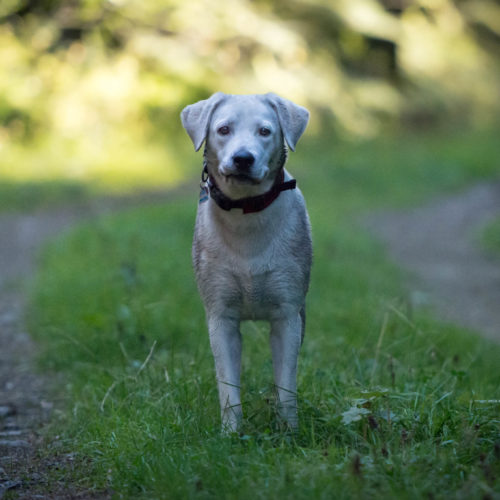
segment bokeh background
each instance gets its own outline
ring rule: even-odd
[[[491,127],[497,120],[500,104],[500,5],[492,0],[252,0],[167,0],[148,2],[137,0],[1,0],[0,13],[0,192],[5,200],[28,200],[41,190],[59,192],[60,186],[73,197],[85,189],[118,190],[171,186],[195,172],[194,159],[178,118],[182,107],[219,90],[231,93],[254,93],[274,91],[311,109],[313,117],[307,135],[327,135],[349,140],[360,140],[408,131],[433,130],[454,127]],[[19,189],[32,193],[18,198]]]

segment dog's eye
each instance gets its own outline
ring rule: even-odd
[[[219,135],[228,135],[230,131],[230,130],[229,126],[222,126],[218,128],[217,131]]]
[[[261,127],[259,130],[259,135],[266,137],[270,135],[271,134],[271,130],[269,128],[265,127]]]

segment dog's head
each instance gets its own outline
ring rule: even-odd
[[[271,93],[260,95],[231,95],[216,93],[209,98],[188,106],[181,113],[182,123],[193,142],[196,152],[206,141],[206,158],[209,172],[219,183],[221,188],[235,186],[265,186],[273,182],[276,174],[285,161],[285,140],[289,147],[293,151],[308,122],[309,114],[306,109],[276,95]]]

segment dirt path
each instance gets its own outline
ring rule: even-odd
[[[39,431],[50,416],[53,407],[48,391],[50,380],[34,370],[34,363],[37,347],[26,331],[24,320],[25,311],[24,286],[34,273],[37,253],[44,242],[79,221],[131,206],[158,201],[165,199],[165,193],[149,193],[136,196],[95,200],[83,205],[57,208],[50,211],[42,211],[32,214],[0,214],[0,500],[9,490],[16,498],[37,499],[96,499],[111,497],[109,492],[88,492],[62,479],[57,480],[57,470],[71,470],[73,459],[71,455],[64,455],[57,451],[57,443],[50,443],[53,450],[49,455],[40,452],[47,447],[42,445]]]
[[[488,254],[480,248],[479,237],[483,228],[496,217],[500,217],[500,182],[492,184],[482,183],[461,193],[437,200],[423,207],[403,212],[394,212],[379,214],[369,218],[368,223],[372,231],[386,244],[390,254],[402,268],[411,272],[410,284],[415,301],[435,307],[439,316],[454,323],[463,325],[479,332],[490,339],[500,342],[500,258]]]

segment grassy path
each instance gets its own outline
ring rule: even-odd
[[[78,218],[77,214],[60,210],[32,215],[11,213],[0,215],[0,321],[0,498],[9,490],[23,496],[42,491],[46,485],[46,475],[51,466],[68,462],[67,456],[41,458],[38,453],[40,445],[39,429],[48,419],[53,405],[47,394],[47,377],[35,372],[36,345],[26,332],[25,317],[25,300],[22,282],[32,274],[35,268],[35,257],[42,243],[73,223]],[[53,492],[76,492],[71,485],[54,486]]]
[[[385,205],[412,204],[495,172],[496,134],[444,142],[428,140],[337,147],[332,160],[330,143],[311,143],[291,159],[291,168],[306,195],[313,223],[316,256],[309,305],[309,323],[299,369],[301,428],[298,435],[284,434],[275,418],[268,336],[264,325],[246,325],[244,360],[245,427],[241,436],[220,437],[213,367],[201,306],[192,279],[189,251],[196,198],[196,187],[168,202],[98,219],[88,217],[125,208],[145,200],[118,200],[33,214],[0,214],[0,496],[30,498],[38,494],[46,498],[106,498],[114,492],[128,498],[284,498],[345,498],[372,496],[395,498],[495,496],[499,492],[500,458],[498,347],[412,309],[401,284],[401,277],[377,243],[356,224],[360,215]],[[41,267],[28,310],[25,306],[24,281],[34,274],[37,262]],[[56,240],[37,258],[42,243],[85,217],[86,224]],[[63,396],[56,413],[49,419],[54,399]],[[41,439],[40,422],[48,424]],[[55,381],[59,391],[47,391]],[[35,334],[36,345],[25,331]]]
[[[73,456],[71,451],[61,452],[56,438],[48,447],[40,435],[41,428],[51,420],[54,404],[52,387],[62,382],[36,370],[38,347],[27,332],[26,317],[26,285],[36,271],[38,255],[43,244],[82,220],[94,218],[103,214],[164,197],[164,193],[149,193],[139,196],[89,200],[84,203],[62,205],[52,209],[39,210],[31,213],[10,211],[0,215],[0,474],[0,499],[9,491],[21,498],[33,498],[36,494],[44,498],[103,498],[105,494],[92,492],[67,480],[58,470],[67,471],[73,468]]]
[[[130,211],[87,224],[50,245],[43,254],[41,271],[33,294],[32,329],[41,347],[41,365],[64,375],[69,408],[57,425],[63,448],[73,454],[78,466],[72,477],[93,491],[113,491],[128,498],[344,498],[363,497],[406,498],[494,497],[499,489],[500,459],[498,346],[412,308],[405,295],[400,274],[377,243],[357,223],[360,215],[387,206],[416,204],[443,191],[456,190],[481,177],[495,174],[496,135],[399,141],[334,148],[328,143],[305,143],[302,155],[292,155],[290,168],[304,191],[312,218],[315,258],[308,308],[308,327],[299,366],[300,431],[296,436],[284,433],[275,417],[268,334],[264,324],[244,326],[243,392],[245,400],[244,431],[238,436],[220,437],[213,367],[202,310],[191,271],[190,250],[197,191],[172,203]]]

